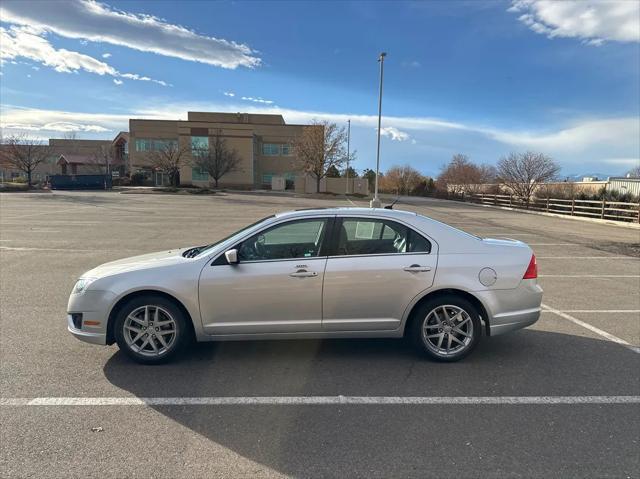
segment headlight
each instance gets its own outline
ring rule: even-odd
[[[84,292],[92,282],[94,282],[96,278],[81,278],[79,279],[78,279],[72,291],[72,294],[79,294]]]

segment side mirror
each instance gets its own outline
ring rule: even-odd
[[[225,257],[228,263],[231,264],[238,264],[239,262],[237,249],[231,249],[225,252]]]

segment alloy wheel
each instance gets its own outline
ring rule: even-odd
[[[473,341],[474,333],[474,329],[473,322],[469,314],[463,309],[458,306],[452,305],[439,305],[428,313],[423,323],[422,332],[422,338],[424,343],[428,349],[438,356],[447,357],[457,355],[466,350]]]
[[[156,357],[164,355],[171,349],[177,338],[177,327],[176,322],[172,315],[165,309],[156,305],[145,305],[136,308],[126,316],[123,326],[123,335],[127,345],[134,352],[146,357]]]

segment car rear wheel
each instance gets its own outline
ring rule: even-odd
[[[122,351],[135,361],[145,364],[156,364],[168,361],[176,356],[188,341],[190,331],[184,314],[173,302],[163,297],[150,295],[132,299],[121,308],[117,316],[114,331],[118,345]]]
[[[417,308],[412,325],[412,338],[418,349],[429,357],[437,361],[450,362],[460,360],[472,351],[479,341],[481,334],[481,326],[479,314],[473,305],[465,299],[457,296],[443,296],[426,302]]]

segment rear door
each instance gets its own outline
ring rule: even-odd
[[[344,331],[395,330],[399,328],[406,308],[414,297],[432,286],[437,264],[437,245],[405,223],[378,217],[340,217],[336,219],[332,248],[325,271],[323,294],[323,330]]]

